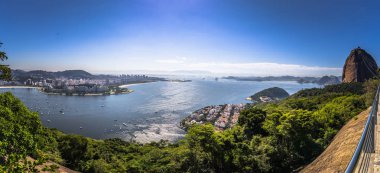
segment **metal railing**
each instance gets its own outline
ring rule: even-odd
[[[377,119],[377,115],[379,99],[379,86],[376,93],[372,106],[370,113],[367,120],[362,134],[359,142],[356,148],[352,158],[347,167],[345,173],[362,172],[368,172],[371,160],[371,156],[373,152],[374,154],[375,148],[375,126]]]

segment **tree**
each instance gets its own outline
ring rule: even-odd
[[[11,69],[7,66],[9,65],[6,65],[0,64],[0,80],[4,80],[8,81],[11,80]],[[0,61],[4,61],[8,59],[8,58],[5,52],[0,51]],[[2,43],[0,43],[0,48],[2,45]]]
[[[220,150],[219,146],[217,142],[217,137],[215,133],[214,128],[211,124],[205,125],[195,125],[190,128],[187,135],[185,137],[188,147],[190,150],[188,160],[188,166],[189,164],[188,172],[222,172],[217,168],[221,168],[220,163],[220,159],[218,156]]]
[[[88,141],[85,137],[77,135],[66,135],[61,138],[59,142],[59,149],[61,152],[62,158],[63,158],[69,162],[67,164],[71,166],[76,167],[79,162],[84,156],[87,150],[88,142]]]
[[[251,107],[243,110],[240,112],[240,116],[238,120],[238,124],[245,128],[245,133],[249,135],[260,134],[264,135],[265,133],[264,129],[262,128],[262,124],[264,121],[266,117],[266,112],[260,109],[255,107]]]
[[[38,117],[37,113],[29,111],[27,107],[18,99],[14,97],[11,93],[7,92],[8,93],[0,94],[0,172],[24,172],[34,167],[32,163],[28,163],[25,156],[38,155],[39,151],[40,151],[37,138],[44,137],[39,135],[43,132],[42,124]]]

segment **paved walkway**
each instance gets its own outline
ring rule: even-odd
[[[379,129],[380,121],[380,113],[379,109],[377,113],[377,121],[375,127],[375,138],[374,136],[375,144],[375,152],[371,157],[371,161],[370,166],[369,173],[380,173],[380,138],[380,127]],[[380,108],[380,107],[380,103],[378,107]]]

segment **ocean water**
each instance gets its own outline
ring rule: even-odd
[[[89,137],[99,139],[112,138],[116,137],[125,140],[135,140],[141,142],[159,141],[161,139],[172,141],[182,138],[185,132],[179,128],[179,122],[193,111],[209,105],[248,103],[245,98],[261,90],[271,87],[281,87],[291,94],[303,89],[322,86],[314,84],[299,84],[296,82],[281,82],[273,81],[265,82],[222,80],[217,81],[213,80],[194,80],[191,82],[158,82],[134,85],[127,87],[135,91],[129,94],[105,96],[71,96],[49,95],[40,92],[36,89],[0,89],[0,93],[9,91],[19,98],[31,109],[38,112],[44,125],[51,128],[56,128],[66,133],[79,134]]]

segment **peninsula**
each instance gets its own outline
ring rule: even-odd
[[[70,70],[54,72],[51,72],[39,70],[30,71],[16,70],[12,70],[12,81],[0,81],[0,86],[25,87],[36,87],[42,92],[49,94],[65,95],[68,96],[78,95],[82,96],[87,95],[91,96],[102,95],[125,94],[134,91],[129,89],[125,86],[132,84],[153,82],[162,81],[167,81],[166,79],[157,77],[152,77],[145,75],[128,75],[124,74],[120,75],[94,75],[82,70]]]

